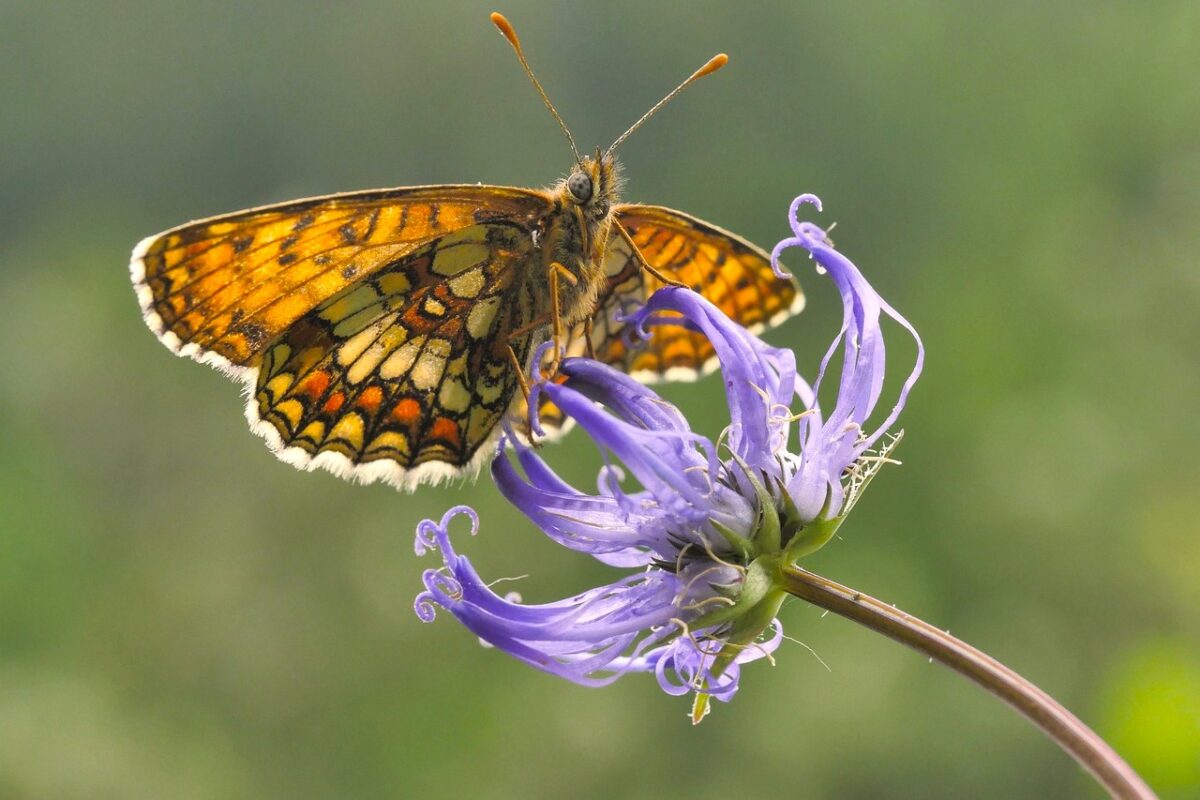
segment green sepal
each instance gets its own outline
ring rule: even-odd
[[[717,520],[710,518],[709,522],[712,526],[730,546],[738,556],[740,562],[745,563],[752,561],[755,549],[753,542]]]
[[[725,612],[738,611],[727,617],[732,623],[721,650],[717,653],[710,671],[713,676],[720,676],[739,654],[757,640],[777,616],[781,605],[788,595],[781,587],[778,579],[780,564],[778,555],[762,556],[753,562],[748,570],[745,583],[751,594],[743,594],[735,606],[719,610]],[[691,716],[692,724],[699,724],[710,710],[710,695],[701,687],[694,698]],[[706,622],[706,617],[715,618],[719,611],[693,621],[692,625],[697,629],[713,622]]]
[[[781,477],[775,476],[777,495],[781,498],[783,506],[783,512],[781,516],[781,545],[785,547],[790,544],[795,534],[803,528],[800,512]]]
[[[755,554],[764,554],[777,553],[781,547],[781,534],[780,519],[773,497],[748,463],[736,453],[731,453],[732,460],[739,465],[755,492],[759,507],[759,525],[754,535]]]
[[[766,554],[778,553],[782,545],[782,534],[780,517],[773,498],[763,483],[751,471],[747,473],[757,496],[760,510],[760,525],[755,537],[755,542],[759,553]]]
[[[801,559],[815,552],[820,549],[831,540],[845,518],[843,516],[830,519],[818,518],[801,529],[784,550],[784,559],[786,564],[795,565]]]

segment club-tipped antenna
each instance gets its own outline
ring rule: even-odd
[[[610,154],[630,135],[666,104],[694,82],[699,79],[715,72],[727,64],[728,56],[722,52],[712,58],[652,107],[626,131],[614,141],[605,152],[605,157]]]
[[[534,75],[525,57],[518,37],[511,23],[500,12],[494,12],[489,16],[492,22],[512,46],[523,69],[544,103],[561,128],[567,139],[577,163],[583,163],[572,135],[565,123],[555,108],[541,85]]]

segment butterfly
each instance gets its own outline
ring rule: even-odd
[[[437,185],[336,194],[261,207],[184,224],[140,241],[131,257],[131,276],[147,325],[172,352],[214,366],[245,385],[249,425],[280,459],[306,470],[323,469],[360,482],[385,481],[405,490],[478,471],[508,420],[520,419],[527,391],[526,376],[536,365],[552,372],[560,354],[591,356],[645,381],[691,379],[715,367],[715,356],[705,337],[681,326],[661,325],[637,348],[624,335],[624,315],[664,284],[688,285],[751,329],[775,324],[803,307],[804,297],[794,279],[776,276],[767,253],[732,233],[671,208],[619,202],[620,172],[613,150],[662,106],[694,81],[719,69],[728,59],[719,54],[674,89],[604,151],[581,157],[573,137],[530,69],[514,29],[501,14],[491,20],[511,44],[526,75],[568,138],[575,161],[567,177],[546,190],[480,185]],[[550,364],[532,364],[540,343],[554,341]],[[553,408],[545,408],[542,427],[562,428]]]

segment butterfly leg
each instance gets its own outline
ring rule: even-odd
[[[546,371],[548,375],[553,376],[557,371],[564,343],[562,319],[559,295],[560,279],[565,280],[572,286],[578,284],[578,279],[559,262],[552,262],[549,267],[549,280],[551,299],[552,333],[553,341],[553,354],[550,369]]]
[[[619,220],[613,219],[613,226],[629,247],[633,255],[639,262],[643,270],[665,285],[676,286],[683,288],[692,288],[677,279],[667,276],[650,264],[634,241],[631,235]]]
[[[553,354],[547,369],[542,370],[540,364],[532,365],[539,373],[553,377],[557,372],[560,361],[564,338],[560,298],[560,281],[565,280],[572,286],[578,284],[578,278],[559,262],[552,262],[548,269],[548,279],[551,301],[551,311],[549,320],[542,317],[510,333],[508,342],[506,346],[509,358],[515,370],[520,390],[528,406],[531,392],[524,368],[512,346],[512,341],[549,322],[552,328]],[[533,439],[531,429],[530,438],[531,443],[537,446]]]
[[[531,396],[531,388],[525,373],[525,369],[512,345],[512,341],[518,336],[527,333],[537,324],[533,324],[513,333],[510,337],[506,347],[507,353],[514,370],[520,391],[525,402],[527,418],[524,424],[524,432],[531,447],[541,448],[541,442],[537,441],[534,435],[534,427],[532,421],[535,410],[530,402]],[[546,320],[542,320],[540,324],[545,324]]]
[[[526,368],[518,356],[513,346],[513,342],[519,338],[527,335],[551,322],[550,318],[544,315],[509,333],[506,345],[507,354],[515,372],[518,386],[530,415],[536,412],[530,404],[531,388],[526,373]],[[528,427],[527,437],[530,445],[537,448],[542,444],[536,440],[533,434],[533,423],[527,423]]]
[[[584,321],[585,356],[590,359],[595,360],[596,356],[593,341],[593,324],[594,316],[588,316]]]
[[[506,346],[507,352],[514,369],[517,379],[519,388],[527,404],[531,393],[529,384],[524,372],[524,368],[510,342]]]

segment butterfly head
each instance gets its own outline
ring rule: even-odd
[[[604,153],[597,149],[594,156],[583,157],[575,165],[570,175],[562,181],[559,188],[564,201],[580,206],[588,216],[595,218],[605,217],[617,199],[619,184],[619,167],[613,155]]]
[[[582,208],[592,220],[601,220],[606,218],[617,197],[619,186],[619,170],[613,153],[622,142],[672,99],[697,80],[722,68],[729,59],[724,53],[716,55],[664,97],[640,118],[604,151],[597,148],[594,156],[580,156],[573,136],[532,71],[513,26],[502,14],[495,12],[490,15],[492,22],[512,47],[526,75],[567,138],[576,162],[571,174],[556,187],[559,198]]]

